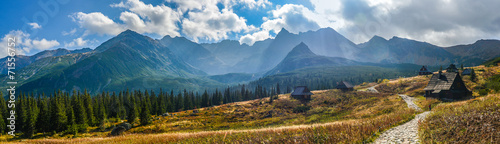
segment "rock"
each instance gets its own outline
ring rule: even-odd
[[[128,130],[132,128],[132,125],[129,123],[122,123],[120,124],[116,127],[121,127],[119,126],[126,128],[124,129]]]
[[[194,110],[193,111],[194,114],[199,113],[199,110],[196,109]]]
[[[117,126],[119,127],[115,127],[111,132],[112,137],[113,136],[117,136],[120,135],[127,130],[127,129],[122,126]]]
[[[171,115],[167,112],[161,115],[165,117],[165,116],[169,116]]]

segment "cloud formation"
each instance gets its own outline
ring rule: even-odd
[[[28,53],[33,50],[46,50],[60,45],[60,43],[56,40],[47,40],[44,38],[40,40],[38,39],[33,40],[30,38],[30,34],[24,33],[23,31],[17,30],[12,30],[1,39],[0,44],[0,49],[5,52],[0,53],[0,57],[4,57],[7,56],[7,52],[8,48],[9,38],[15,38],[16,46],[15,44],[16,54],[19,55],[24,55]]]
[[[38,29],[43,28],[37,23],[28,23],[28,25],[32,26],[32,29]]]
[[[471,43],[478,39],[489,38],[500,38],[500,13],[495,11],[500,2],[496,0],[485,0],[480,2],[469,0],[421,0],[417,1],[413,0],[310,0],[311,6],[307,7],[299,4],[292,4],[276,5],[267,0],[167,0],[162,4],[154,5],[145,3],[139,0],[126,0],[119,3],[112,4],[111,7],[125,9],[115,21],[100,12],[87,13],[79,12],[70,16],[85,30],[83,37],[90,34],[109,35],[115,35],[126,29],[131,29],[140,33],[156,34],[160,36],[184,36],[197,42],[201,40],[210,41],[218,41],[223,39],[234,38],[239,39],[240,43],[252,44],[258,41],[270,38],[284,28],[293,33],[298,33],[328,27],[334,28],[340,33],[356,43],[366,42],[375,35],[387,38],[395,36],[429,42],[441,46],[447,46],[466,43]],[[241,16],[234,12],[235,8],[251,11],[265,10],[268,15],[263,18],[263,22],[256,25],[249,25],[246,18]]]
[[[124,27],[121,25],[115,22],[100,12],[96,12],[88,13],[79,12],[69,16],[74,19],[72,20],[78,23],[80,27],[86,29],[85,33],[84,31],[84,36],[91,34],[108,35],[116,35],[123,31],[124,31]]]

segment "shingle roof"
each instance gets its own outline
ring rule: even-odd
[[[426,66],[422,66],[422,67],[419,72],[430,72],[427,68]]]
[[[471,69],[465,69],[462,73],[462,75],[470,75],[471,73]]]
[[[292,95],[313,95],[306,86],[297,86],[291,94]]]
[[[433,74],[428,84],[424,89],[425,90],[450,90],[451,87],[458,74],[459,73],[455,73],[451,72],[452,73],[445,73],[437,74]]]
[[[352,88],[355,87],[349,83],[345,81],[343,81],[339,82],[339,83],[336,87],[337,89],[341,89]]]

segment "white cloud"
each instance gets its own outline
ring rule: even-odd
[[[7,56],[7,52],[8,48],[9,38],[15,38],[16,46],[15,44],[16,54],[19,55],[25,55],[31,53],[32,50],[36,50],[39,51],[49,49],[60,45],[58,41],[54,40],[47,40],[44,38],[40,40],[37,39],[33,40],[30,37],[30,35],[19,30],[12,30],[1,39],[0,44],[0,49],[5,52],[0,53],[0,57],[4,57]]]
[[[200,39],[217,41],[222,39],[226,39],[230,33],[246,32],[255,30],[255,26],[250,26],[246,24],[246,19],[237,15],[231,10],[233,6],[240,4],[250,8],[263,7],[271,3],[266,0],[257,0],[259,1],[251,0],[240,1],[232,0],[166,0],[170,3],[174,3],[178,5],[177,10],[186,16],[181,20],[182,31],[186,36],[193,39],[197,42]],[[220,10],[217,4],[223,4],[224,8]]]
[[[323,17],[323,19],[314,18],[321,27],[332,27],[351,40],[356,43],[365,42],[374,35],[378,35],[387,38],[394,36],[403,37],[432,43],[441,46],[448,46],[460,44],[472,43],[479,39],[496,38],[500,38],[500,13],[495,11],[500,2],[495,0],[487,0],[479,2],[468,0],[458,0],[454,1],[444,0],[421,0],[417,1],[407,0],[310,0],[314,7],[314,12],[319,17]]]
[[[261,41],[271,37],[269,33],[269,31],[258,31],[260,32],[256,32],[252,34],[246,34],[245,36],[241,37],[239,41],[241,45],[242,44],[244,43],[246,44],[250,45],[250,46],[254,44],[257,41]]]
[[[72,20],[79,24],[81,28],[85,28],[86,30],[83,36],[91,34],[96,34],[105,35],[103,34],[112,35],[116,35],[123,31],[124,31],[124,29],[122,25],[116,23],[112,20],[106,16],[99,12],[87,13],[79,12],[69,16],[74,19]]]
[[[260,27],[260,31],[250,34],[248,34],[240,38],[240,43],[245,43],[251,45],[256,41],[263,40],[270,38],[269,32],[272,31],[275,33],[279,33],[283,27],[292,33],[298,33],[307,31],[312,30],[316,30],[320,28],[319,24],[318,24],[321,18],[315,15],[318,14],[301,5],[287,4],[283,6],[277,6],[276,9],[271,11],[272,17],[263,18],[264,22]]]
[[[33,47],[34,48],[38,49],[39,50],[44,50],[57,46],[61,45],[60,44],[58,41],[54,40],[47,40],[44,38],[41,40],[34,40],[32,41]]]
[[[69,47],[74,47],[78,46],[79,47],[86,46],[89,41],[90,40],[85,40],[81,37],[79,38],[77,38],[72,41],[73,42],[67,43],[65,45],[65,47],[71,48]]]
[[[116,7],[125,8],[129,10],[121,13],[120,18],[124,23],[124,27],[135,31],[141,33],[154,33],[162,36],[166,35],[175,36],[180,36],[179,28],[176,23],[180,21],[181,14],[180,14],[169,7],[162,4],[154,6],[151,4],[145,4],[144,2],[137,0],[129,0],[126,2],[121,2],[117,4],[112,4],[111,7]]]
[[[43,28],[37,23],[28,23],[28,25],[32,26],[32,29],[38,29]]]
[[[222,11],[213,11],[209,9],[206,9],[200,12],[188,12],[189,18],[183,19],[182,24],[183,29],[182,32],[196,41],[200,38],[205,38],[209,40],[217,40],[224,39],[228,38],[228,33],[233,32],[237,32],[246,31],[250,30],[250,26],[246,25],[246,19],[240,17],[231,11],[224,8]]]
[[[64,31],[61,32],[63,33],[61,33],[63,36],[74,35],[76,32],[77,31],[76,28],[73,28],[72,30],[68,32]]]

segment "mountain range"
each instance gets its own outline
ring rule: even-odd
[[[299,70],[303,73],[308,68],[314,68],[316,72],[320,72],[321,67],[357,66],[356,65],[383,67],[399,67],[403,64],[438,66],[453,63],[471,66],[479,64],[487,60],[500,56],[500,40],[480,40],[473,44],[448,47],[440,47],[427,43],[404,38],[394,37],[388,40],[381,37],[375,36],[365,43],[355,44],[329,27],[317,30],[294,34],[282,29],[275,38],[259,41],[252,45],[242,44],[233,40],[224,40],[217,43],[198,44],[183,37],[174,37],[166,36],[161,39],[153,39],[130,30],[125,31],[103,43],[93,50],[88,48],[73,50],[60,49],[41,52],[32,56],[18,56],[16,63],[20,86],[20,90],[25,91],[49,93],[57,89],[68,91],[86,89],[91,92],[96,93],[103,91],[117,91],[127,89],[157,89],[161,88],[182,89],[187,88],[198,90],[221,87],[258,80],[262,78],[284,73],[288,73]],[[0,63],[3,76],[0,75],[0,88],[5,87],[6,61],[4,57]]]

